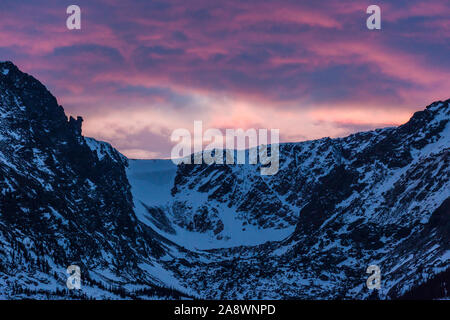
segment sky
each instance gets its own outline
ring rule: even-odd
[[[365,130],[402,124],[414,113],[434,101],[450,99],[450,0],[421,1],[335,0],[323,1],[237,0],[70,0],[0,0],[0,60],[9,60],[44,83],[69,115],[84,117],[83,134],[109,142],[130,158],[168,158],[174,143],[169,139],[174,129],[185,128],[192,131],[194,120],[202,120],[204,128],[279,129],[281,142],[301,141],[326,137],[338,137]],[[68,30],[66,26],[66,7],[76,3],[81,9],[81,30]],[[381,30],[367,30],[367,6],[375,4],[381,7]]]

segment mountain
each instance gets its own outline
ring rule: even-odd
[[[152,270],[158,266],[154,262],[166,253],[160,242],[154,239],[150,230],[141,224],[134,215],[132,198],[125,171],[128,160],[107,144],[81,136],[81,118],[67,118],[62,108],[44,86],[34,78],[22,72],[10,62],[0,63],[0,298],[28,296],[39,297],[52,297],[65,296],[66,268],[70,265],[77,265],[82,269],[83,290],[79,297],[112,298],[137,295],[132,292],[142,290],[142,296],[180,297],[179,293],[154,278]]]
[[[237,299],[386,299],[419,298],[436,299],[448,297],[450,278],[450,183],[449,175],[450,117],[450,100],[434,102],[402,126],[359,133],[343,138],[280,144],[280,171],[274,176],[260,176],[259,165],[175,165],[169,160],[128,160],[109,144],[81,136],[81,118],[67,118],[54,97],[35,79],[6,62],[0,65],[0,298],[126,298],[167,299],[187,297]],[[80,266],[82,273],[82,291],[66,290],[66,268],[73,264]],[[366,285],[368,265],[377,265],[381,270],[381,289],[369,290]]]
[[[375,297],[386,299],[409,297],[441,298],[449,294],[450,236],[450,181],[449,177],[450,115],[450,100],[433,103],[424,110],[414,114],[410,121],[401,126],[360,133],[337,139],[326,138],[318,140],[280,145],[280,170],[275,176],[260,176],[258,166],[244,165],[180,165],[175,175],[162,174],[171,166],[141,161],[131,162],[128,175],[131,183],[138,218],[165,237],[192,250],[201,250],[203,259],[176,260],[166,264],[167,268],[179,273],[184,285],[192,288],[202,296],[209,298],[244,299],[260,298],[345,299],[364,299]],[[382,286],[377,292],[369,291],[366,286],[366,270],[369,265],[377,265],[381,268]],[[169,178],[163,189],[150,186],[157,181],[157,173]],[[136,166],[141,168],[140,183],[136,177]],[[152,189],[166,192],[153,197]],[[147,186],[147,195],[139,192]],[[173,180],[173,187],[169,191],[169,182]]]

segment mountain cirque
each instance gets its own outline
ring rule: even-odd
[[[434,102],[402,126],[359,133],[343,138],[280,144],[280,170],[275,176],[260,176],[258,165],[175,165],[165,160],[128,160],[108,144],[81,136],[81,118],[67,119],[62,108],[42,84],[9,62],[0,63],[0,298],[23,298],[170,299],[184,297],[240,299],[350,299],[448,298],[450,278],[450,181],[449,177],[450,115],[450,100]],[[66,287],[66,268],[72,264],[80,265],[82,273],[82,290],[69,292]],[[368,290],[366,268],[372,263],[381,267],[381,290]]]

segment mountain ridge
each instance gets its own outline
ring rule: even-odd
[[[6,61],[0,67],[0,298],[134,298],[154,299],[187,297],[240,299],[348,299],[443,298],[448,290],[448,274],[450,257],[449,190],[450,100],[438,101],[417,112],[404,125],[359,133],[336,139],[324,138],[305,142],[280,144],[280,171],[273,177],[260,176],[258,165],[174,165],[168,160],[128,160],[109,144],[81,136],[82,118],[67,118],[62,107],[40,82]],[[82,269],[83,290],[76,292],[65,290],[65,267],[78,263]],[[379,264],[382,271],[382,289],[371,292],[365,287],[368,264]]]
[[[288,220],[273,213],[283,206],[296,219],[294,232],[288,238],[248,247],[222,248],[216,243],[215,255],[228,257],[203,264],[193,263],[194,269],[175,263],[175,268],[187,273],[186,281],[210,298],[243,299],[258,297],[265,291],[264,297],[275,298],[368,298],[372,296],[365,286],[365,267],[376,262],[382,267],[385,285],[378,292],[380,299],[401,298],[421,283],[425,283],[441,272],[448,275],[450,229],[447,224],[440,225],[434,221],[442,221],[435,214],[442,203],[447,203],[450,196],[449,173],[449,133],[450,100],[434,102],[423,111],[416,112],[409,122],[401,126],[354,134],[343,138],[318,140],[280,145],[280,170],[275,177],[260,177],[255,166],[236,166],[232,168],[216,165],[204,166],[182,165],[177,170],[175,200],[170,205],[189,209],[183,211],[187,220],[180,223],[166,206],[167,215],[174,225],[188,229],[191,224],[200,226],[195,232],[205,233],[200,219],[205,211],[216,213],[232,208],[237,220],[241,220],[243,228],[253,223],[260,231],[287,226],[266,224],[280,219]],[[448,281],[444,281],[435,289],[438,298],[448,292]],[[211,238],[216,237],[215,225],[206,220]],[[235,237],[240,231],[236,228],[231,231]],[[212,288],[208,286],[213,280],[218,284]],[[292,274],[287,270],[298,270]],[[230,265],[226,260],[235,261]]]

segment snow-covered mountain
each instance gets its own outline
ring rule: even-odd
[[[182,246],[201,253],[201,258],[179,259],[165,263],[167,268],[179,273],[183,285],[208,298],[350,298],[438,297],[446,295],[449,289],[450,239],[450,181],[449,177],[450,115],[450,100],[433,103],[423,111],[415,113],[409,122],[397,128],[388,128],[365,132],[338,139],[326,138],[309,142],[281,144],[280,149],[280,170],[275,176],[260,176],[258,166],[244,165],[179,165],[175,176],[175,167],[168,162],[131,161],[128,174],[139,219],[165,237]],[[371,293],[366,286],[366,268],[374,263],[382,269],[382,289]],[[164,177],[164,181],[158,180],[158,176]]]
[[[110,145],[81,135],[81,119],[68,119],[54,97],[35,79],[20,71],[10,62],[0,64],[0,298],[36,297],[151,298],[177,298],[181,297],[267,299],[305,298],[309,299],[438,298],[448,296],[450,279],[450,183],[449,175],[450,129],[450,100],[436,102],[414,115],[409,122],[401,126],[360,133],[337,139],[325,139],[280,145],[280,170],[275,176],[261,176],[258,165],[175,165],[169,160],[128,160]],[[72,264],[80,265],[82,271],[83,289],[76,292],[66,290],[66,267]],[[378,265],[381,270],[381,290],[369,290],[366,286],[368,265]]]
[[[125,172],[127,159],[109,145],[81,136],[81,119],[67,119],[62,108],[42,84],[32,77],[19,71],[11,62],[0,63],[0,298],[30,296],[40,298],[66,296],[66,268],[70,265],[77,265],[81,268],[83,290],[70,293],[77,297],[113,298],[141,296],[146,297],[180,297],[179,293],[172,289],[175,285],[169,285],[156,278],[154,270],[158,270],[157,260],[166,254],[161,242],[154,239],[150,230],[140,223],[134,214],[132,196]]]

